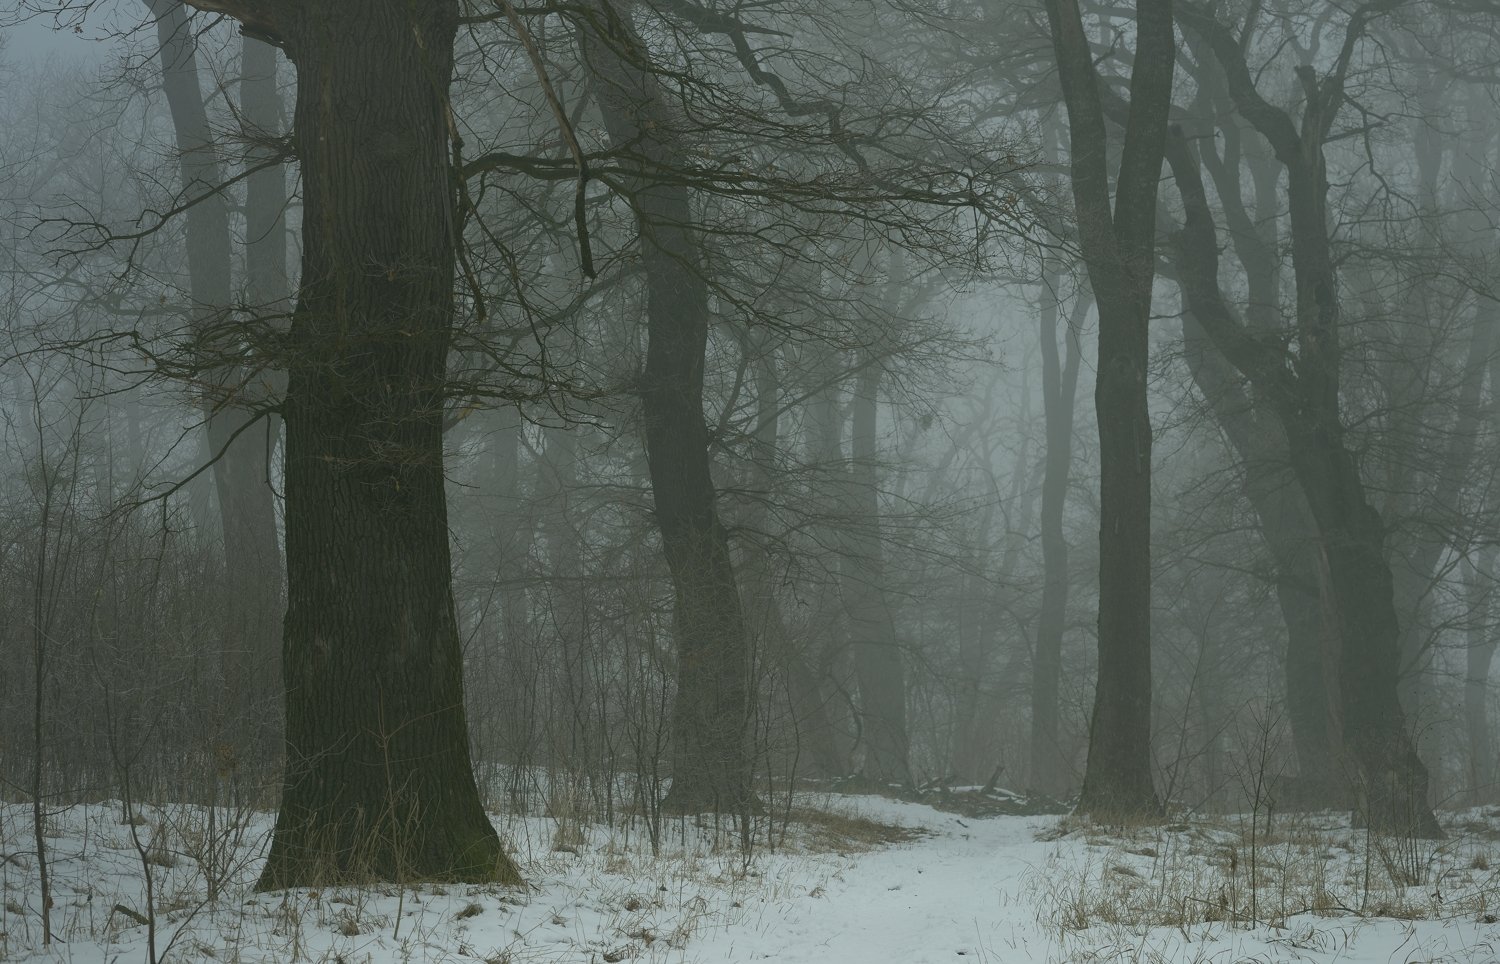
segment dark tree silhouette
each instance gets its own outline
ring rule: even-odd
[[[259,0],[203,0],[192,5],[237,18],[247,33],[277,41],[298,70],[298,93],[293,133],[301,167],[304,200],[302,281],[285,351],[287,361],[285,503],[288,594],[284,650],[287,767],[281,808],[260,887],[311,886],[348,879],[519,881],[481,806],[469,759],[443,485],[442,422],[447,358],[453,325],[456,217],[448,148],[451,123],[448,94],[459,13],[456,0],[411,5],[400,0],[353,0],[335,5]]]
[[[1069,120],[1072,186],[1080,246],[1099,313],[1099,360],[1095,395],[1100,443],[1100,574],[1098,676],[1080,811],[1103,816],[1153,815],[1162,809],[1153,786],[1150,753],[1151,719],[1151,427],[1147,407],[1148,324],[1155,268],[1156,202],[1176,55],[1171,0],[1138,0],[1136,20],[1136,43],[1124,142],[1111,205],[1107,134],[1097,72],[1076,0],[1047,0],[1046,9]]]

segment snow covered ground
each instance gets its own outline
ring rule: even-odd
[[[761,838],[747,860],[733,835],[672,820],[654,857],[641,823],[586,827],[581,842],[548,818],[496,818],[531,883],[525,890],[459,886],[252,893],[270,822],[265,815],[216,814],[212,833],[201,807],[144,807],[132,828],[117,803],[75,807],[52,815],[47,833],[53,885],[53,945],[41,948],[41,905],[28,807],[0,804],[0,961],[150,962],[177,961],[378,964],[397,962],[789,962],[1134,961],[1147,962],[1479,962],[1500,960],[1500,811],[1459,814],[1442,844],[1372,838],[1331,817],[1258,824],[1252,844],[1248,819],[1218,818],[1110,834],[1053,817],[971,817],[879,798],[820,796],[799,801],[798,818],[774,850]]]

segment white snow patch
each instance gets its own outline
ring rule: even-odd
[[[1204,962],[1479,962],[1500,960],[1500,889],[1493,814],[1472,813],[1454,840],[1406,855],[1422,866],[1423,883],[1397,888],[1365,836],[1333,820],[1256,843],[1256,919],[1249,919],[1250,865],[1247,837],[1233,821],[1194,823],[1109,835],[1047,817],[969,818],[880,797],[819,797],[798,802],[835,815],[796,827],[771,851],[762,835],[748,859],[739,852],[733,832],[716,833],[694,821],[669,821],[655,857],[640,824],[589,827],[578,853],[552,852],[554,825],[548,818],[495,818],[531,886],[520,890],[476,886],[347,888],[262,894],[252,892],[271,823],[265,814],[217,813],[212,836],[202,807],[143,807],[136,832],[150,859],[143,865],[117,802],[73,807],[50,815],[47,840],[53,884],[53,945],[41,947],[40,897],[28,806],[0,806],[0,961],[89,963],[149,961],[145,879],[151,872],[158,961],[395,964],[399,962],[819,962]],[[856,831],[844,847],[835,832],[851,816],[921,832],[875,848]],[[1316,884],[1326,904],[1297,914],[1292,899]],[[222,877],[215,900],[208,900],[208,876]]]

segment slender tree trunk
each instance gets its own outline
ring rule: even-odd
[[[586,611],[588,587],[585,579],[577,513],[570,511],[570,501],[578,495],[578,431],[576,427],[550,427],[546,433],[545,468],[548,511],[541,530],[549,561],[548,570],[555,576],[547,622],[551,635],[558,641],[554,674],[548,688],[550,696],[546,719],[561,722],[560,730],[551,733],[549,758],[554,764],[576,770],[584,765],[584,755],[597,746],[590,723],[597,693],[594,677],[595,669],[589,650]]]
[[[1030,750],[1032,791],[1058,799],[1067,793],[1067,769],[1059,744],[1059,694],[1062,671],[1062,654],[1070,581],[1067,544],[1063,524],[1072,460],[1074,407],[1081,354],[1078,332],[1091,300],[1081,295],[1076,301],[1064,335],[1067,350],[1065,363],[1059,360],[1058,337],[1059,306],[1048,294],[1055,289],[1057,278],[1044,282],[1040,329],[1043,364],[1043,397],[1046,440],[1045,465],[1041,501],[1040,532],[1043,558],[1044,580],[1032,673]]]
[[[958,597],[955,603],[958,647],[958,677],[955,682],[954,717],[949,775],[961,783],[982,782],[994,771],[985,772],[988,736],[979,722],[985,672],[991,653],[990,622],[985,615],[992,601],[987,598],[989,588],[979,576],[986,552],[970,544],[964,548],[960,568],[961,575],[957,585]],[[974,528],[974,533],[989,533],[995,509],[991,504]],[[1025,472],[1017,471],[1013,477],[1020,477]]]
[[[1495,799],[1496,765],[1494,739],[1489,717],[1490,673],[1498,641],[1492,617],[1494,550],[1481,550],[1480,562],[1465,567],[1464,578],[1468,606],[1467,653],[1464,687],[1464,716],[1469,755],[1468,804],[1474,807]]]
[[[584,26],[584,54],[597,82],[596,91],[611,141],[642,163],[627,189],[636,216],[647,289],[648,348],[641,386],[648,462],[655,509],[674,589],[674,629],[677,642],[677,690],[672,719],[672,785],[663,806],[678,812],[739,811],[753,803],[749,786],[751,759],[747,730],[751,705],[751,659],[727,532],[719,517],[709,451],[710,436],[703,409],[704,368],[711,311],[687,186],[651,178],[648,170],[670,166],[678,151],[677,136],[644,43],[612,5],[590,7],[590,23]]]
[[[1046,8],[1069,119],[1072,186],[1079,238],[1099,316],[1099,350],[1095,397],[1100,440],[1100,540],[1099,665],[1080,811],[1108,817],[1159,814],[1161,807],[1153,785],[1151,759],[1151,428],[1147,403],[1148,329],[1153,287],[1156,200],[1176,56],[1171,0],[1138,0],[1128,119],[1114,199],[1111,205],[1107,136],[1093,57],[1076,0],[1048,0]]]
[[[815,679],[832,694],[827,706],[841,775],[850,775],[853,752],[862,738],[854,693],[857,688],[849,642],[851,635],[841,595],[844,567],[848,564],[840,552],[825,555],[825,578],[821,580],[810,625],[818,648],[811,654]],[[844,414],[839,385],[843,369],[839,354],[826,346],[818,346],[808,353],[818,356],[809,368],[824,387],[810,398],[806,410],[809,460],[821,470],[823,485],[817,507],[825,521],[821,537],[827,545],[838,545],[843,508],[840,489],[846,469],[843,443]]]
[[[522,489],[523,419],[517,411],[503,410],[490,443],[490,466],[497,494],[494,574],[500,582],[501,633],[509,653],[515,654],[532,645],[530,626],[532,618],[531,604],[525,583],[536,523],[531,505]],[[536,495],[543,490],[544,466],[536,464]]]
[[[490,752],[479,752],[479,758],[510,763],[505,786],[515,800],[522,786],[531,787],[524,771],[535,760],[536,732],[541,717],[537,710],[538,646],[531,629],[532,605],[525,583],[534,535],[535,503],[522,491],[523,420],[516,410],[502,407],[487,424],[484,473],[494,485],[495,506],[488,519],[490,534],[484,577],[494,580],[494,595],[499,605],[499,621],[482,636],[484,651],[477,657],[469,657],[470,667],[482,660],[480,671],[467,680],[469,693],[486,691],[484,700],[472,702],[481,716],[470,721],[480,738],[476,743]],[[546,489],[545,471],[539,459],[534,466],[538,477],[532,491],[538,495]],[[503,693],[497,693],[501,680],[505,684]]]
[[[442,441],[447,355],[452,329],[456,219],[448,154],[449,90],[458,13],[456,0],[411,5],[400,0],[346,0],[338,5],[204,4],[241,16],[251,28],[278,36],[299,73],[294,132],[302,166],[304,209],[302,285],[287,342],[291,363],[286,400],[286,549],[289,597],[284,646],[287,769],[281,806],[259,888],[268,889],[368,880],[519,881],[480,803],[469,756],[447,528]]]
[[[885,564],[881,533],[881,512],[876,481],[878,392],[883,371],[878,361],[866,356],[855,380],[852,402],[851,461],[848,480],[848,521],[841,547],[843,594],[859,691],[860,730],[866,747],[861,777],[876,786],[911,786],[905,679],[902,652],[885,580]]]
[[[231,559],[231,570],[240,574],[247,611],[245,629],[251,648],[255,704],[279,703],[282,686],[280,670],[281,622],[284,610],[281,551],[277,540],[271,458],[281,432],[280,416],[266,416],[264,424],[247,432],[230,451],[244,452],[250,465],[241,484],[234,487],[234,515],[241,521],[226,527],[226,553]],[[245,300],[248,311],[260,317],[260,324],[284,332],[291,307],[285,211],[289,202],[285,164],[273,163],[251,175],[246,182]],[[263,138],[281,136],[283,103],[277,80],[277,48],[247,36],[242,43],[241,78],[241,110],[245,123]],[[278,400],[285,394],[285,369],[273,369],[249,376],[249,401]],[[246,152],[249,163],[270,163],[274,153],[270,145]],[[229,529],[236,529],[233,549]]]
[[[809,663],[802,641],[791,638],[781,609],[771,555],[753,542],[745,552],[744,581],[747,588],[746,612],[749,625],[762,641],[761,650],[777,663],[786,681],[799,751],[806,750],[811,772],[824,777],[847,776],[845,761],[837,748],[829,712],[829,700]],[[767,520],[766,508],[776,486],[775,463],[778,456],[781,392],[773,341],[763,337],[747,343],[746,350],[754,353],[748,364],[753,365],[756,396],[756,419],[753,434],[754,455],[749,486],[755,493],[747,522],[749,529],[762,530]]]
[[[208,389],[203,398],[207,447],[218,504],[225,566],[233,581],[225,596],[223,613],[226,732],[217,738],[227,741],[255,730],[276,690],[281,592],[280,560],[268,456],[271,433],[246,429],[255,416],[250,407],[264,399],[243,359],[228,354],[237,340],[227,337],[232,298],[232,245],[227,204],[221,196],[210,196],[189,208],[186,215],[186,248],[195,337],[206,369]],[[207,117],[198,72],[195,33],[180,0],[149,0],[156,25],[163,83],[175,129],[183,196],[192,199],[208,196],[224,182],[222,168]],[[286,197],[268,196],[270,179],[280,177],[279,165],[251,177],[247,207],[253,235],[258,228],[265,242],[250,247],[247,265],[251,292],[280,300],[286,299],[285,238],[275,227]],[[243,76],[246,112],[264,118],[274,91],[275,48],[246,40],[271,56],[248,50]],[[278,279],[269,249],[280,241],[282,266]],[[268,223],[264,213],[274,208],[276,220]],[[267,70],[271,75],[269,96],[265,90]]]

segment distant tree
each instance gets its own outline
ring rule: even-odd
[[[1335,638],[1341,734],[1360,773],[1357,782],[1369,819],[1381,825],[1437,828],[1426,805],[1427,773],[1417,755],[1395,694],[1398,664],[1397,621],[1383,519],[1374,507],[1345,438],[1340,395],[1341,345],[1340,306],[1326,211],[1328,186],[1323,148],[1344,98],[1346,78],[1359,38],[1382,7],[1374,3],[1352,14],[1338,57],[1323,79],[1310,66],[1298,69],[1307,98],[1300,124],[1261,96],[1249,72],[1243,47],[1211,14],[1195,6],[1184,5],[1182,17],[1223,71],[1229,96],[1239,113],[1262,135],[1287,172],[1296,299],[1297,366],[1289,371],[1266,341],[1249,336],[1230,318],[1208,273],[1217,260],[1199,248],[1215,230],[1202,196],[1199,161],[1180,136],[1168,154],[1189,212],[1180,247],[1185,259],[1184,292],[1209,334],[1275,412],[1286,437],[1289,460],[1320,533],[1321,566],[1326,567],[1327,605]]]
[[[887,565],[878,474],[880,456],[878,426],[881,384],[888,358],[877,336],[871,336],[856,354],[850,405],[850,461],[842,491],[848,520],[842,539],[841,588],[859,694],[859,724],[866,751],[860,776],[875,786],[912,786],[904,658],[886,571]],[[906,280],[905,254],[891,245],[885,258],[883,315],[898,316]]]
[[[1032,665],[1030,760],[1031,789],[1051,797],[1062,797],[1068,790],[1063,756],[1059,744],[1059,694],[1062,672],[1062,654],[1071,578],[1068,549],[1063,524],[1073,458],[1075,397],[1081,362],[1079,332],[1091,299],[1079,295],[1068,318],[1063,320],[1055,271],[1044,277],[1039,316],[1046,451],[1039,523],[1043,557],[1044,579]],[[1064,348],[1058,348],[1060,319],[1066,329],[1061,332]]]
[[[1489,712],[1489,677],[1498,642],[1494,618],[1494,548],[1486,547],[1464,570],[1464,581],[1469,611],[1464,682],[1464,708],[1465,732],[1468,742],[1468,764],[1469,804],[1476,805],[1495,799],[1496,764],[1493,735]]]
[[[1212,340],[1271,409],[1285,437],[1288,457],[1318,530],[1319,565],[1325,574],[1324,619],[1337,646],[1325,665],[1336,670],[1340,736],[1353,765],[1363,815],[1375,825],[1434,834],[1440,832],[1427,800],[1428,773],[1418,754],[1398,698],[1399,630],[1384,522],[1371,497],[1347,437],[1339,388],[1343,355],[1336,267],[1329,231],[1325,144],[1345,97],[1345,82],[1359,39],[1381,7],[1373,4],[1352,13],[1340,51],[1323,78],[1310,66],[1299,70],[1306,99],[1299,122],[1264,98],[1257,87],[1239,40],[1208,11],[1194,4],[1178,2],[1181,19],[1217,61],[1237,111],[1261,134],[1286,170],[1295,288],[1296,365],[1292,368],[1279,345],[1247,329],[1229,309],[1220,290],[1214,219],[1206,199],[1198,155],[1179,130],[1169,144],[1168,159],[1186,208],[1186,223],[1176,239],[1185,302]]]
[[[254,719],[276,695],[272,690],[280,650],[281,568],[270,467],[271,431],[255,431],[268,396],[264,373],[254,370],[246,353],[227,347],[233,327],[233,251],[228,200],[219,193],[225,176],[217,135],[210,128],[190,11],[178,0],[149,0],[155,22],[163,88],[173,121],[181,180],[180,196],[188,206],[184,219],[191,335],[202,363],[200,398],[218,505],[225,571],[234,572],[234,584],[225,595],[223,633],[226,727],[240,732],[216,734],[215,739],[239,741],[256,730]],[[254,154],[247,201],[247,295],[265,310],[280,310],[287,295],[286,244],[283,214],[286,200],[280,149],[272,145]],[[276,48],[245,37],[241,84],[242,106],[247,122],[263,126],[261,136],[273,136],[279,125],[279,96],[275,81]]]
[[[1261,535],[1275,563],[1275,591],[1287,634],[1284,659],[1286,706],[1299,768],[1297,790],[1284,798],[1286,805],[1335,806],[1348,800],[1340,774],[1340,748],[1331,724],[1322,556],[1312,535],[1315,525],[1306,499],[1288,463],[1285,436],[1273,413],[1243,386],[1240,375],[1215,347],[1188,301],[1183,314],[1183,355],[1195,384],[1243,465],[1242,490],[1257,515]],[[1255,150],[1254,133],[1233,110],[1221,78],[1210,59],[1196,65],[1197,97],[1193,112],[1215,111],[1228,117],[1215,150],[1202,152],[1204,164],[1214,181],[1233,251],[1244,273],[1246,292],[1245,322],[1250,330],[1269,334],[1281,326],[1280,293],[1283,270],[1280,254],[1278,164],[1268,150]],[[1253,207],[1244,201],[1242,170],[1248,170]]]
[[[687,184],[650,175],[670,167],[683,148],[649,53],[627,15],[608,3],[598,3],[582,28],[584,56],[596,81],[596,92],[612,145],[635,156],[638,170],[624,186],[638,225],[646,283],[647,348],[640,389],[654,509],[674,587],[674,629],[677,646],[677,692],[673,712],[672,784],[665,805],[670,810],[742,812],[750,803],[750,752],[747,729],[751,703],[751,666],[748,636],[726,528],[720,519],[710,467],[710,433],[703,409],[704,370],[710,318],[709,292]]]

